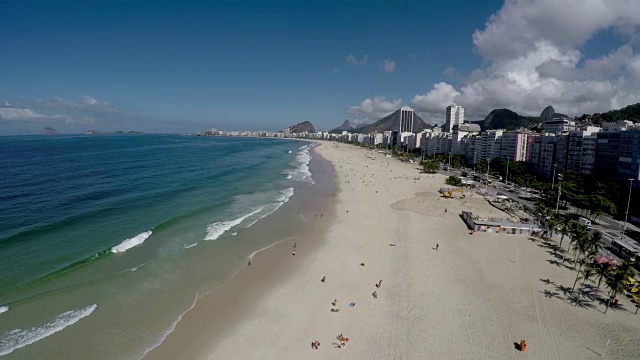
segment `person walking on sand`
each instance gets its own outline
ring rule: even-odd
[[[248,266],[252,265],[251,264],[251,259],[249,259],[248,262]]]
[[[436,250],[437,252],[439,248],[439,244],[437,243],[435,248]]]
[[[321,282],[325,283],[324,282],[326,281],[326,277],[324,275],[321,280]]]
[[[292,253],[293,256],[297,255],[296,254],[295,248]]]
[[[374,291],[372,294],[373,298],[376,299],[377,299],[377,291]]]

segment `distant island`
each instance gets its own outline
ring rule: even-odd
[[[143,132],[135,131],[124,132],[124,131],[107,132],[103,132],[95,130],[90,130],[86,132],[83,134],[88,135],[113,135],[132,134],[143,134]]]
[[[42,135],[60,135],[60,133],[56,130],[50,127],[45,127],[41,132]]]

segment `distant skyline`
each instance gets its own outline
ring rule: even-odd
[[[277,130],[308,119],[321,131],[340,126],[346,118],[357,125],[379,119],[402,106],[412,106],[426,122],[444,124],[446,106],[453,103],[465,107],[465,120],[480,120],[495,108],[509,108],[523,115],[537,116],[548,105],[569,116],[605,111],[640,102],[640,0],[465,0],[446,2],[414,1],[302,1],[217,1],[210,4],[184,1],[172,4],[117,1],[99,3],[4,1],[0,13],[0,73],[0,135],[37,133],[47,125],[63,133],[78,133],[93,129],[101,131],[194,132],[214,128],[233,130]]]

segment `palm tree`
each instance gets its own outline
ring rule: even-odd
[[[606,282],[611,290],[610,295],[607,302],[605,312],[606,313],[609,307],[611,300],[614,299],[619,292],[624,290],[624,280],[635,275],[631,267],[631,263],[629,260],[625,260],[612,271],[610,276],[607,278]]]
[[[562,244],[564,237],[570,235],[571,231],[570,224],[570,222],[566,221],[566,217],[560,224],[560,226],[559,230],[562,236],[560,241],[559,248],[562,249]]]
[[[552,238],[554,233],[554,229],[555,231],[560,222],[558,220],[554,213],[550,212],[545,219],[545,225],[549,231],[550,233],[550,238]]]
[[[573,292],[579,279],[580,279],[580,275],[582,274],[581,270],[582,266],[589,263],[589,259],[585,257],[583,257],[576,261],[576,262],[580,264],[580,266],[577,272],[576,278],[574,282],[574,284],[571,291]]]
[[[597,279],[598,279],[597,288],[600,289],[601,284],[602,280],[606,278],[610,273],[611,271],[611,266],[609,262],[605,262],[595,267],[595,271]]]
[[[591,279],[595,274],[595,269],[592,265],[592,262],[591,264],[587,264],[587,266],[581,271],[583,280],[581,284],[581,286],[579,290],[579,293],[581,293],[583,288],[586,281]]]

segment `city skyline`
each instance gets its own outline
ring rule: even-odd
[[[260,2],[250,4],[156,4],[152,7],[125,3],[83,6],[67,3],[10,2],[4,5],[0,20],[8,31],[0,33],[0,40],[8,51],[0,60],[4,73],[0,91],[0,135],[36,133],[47,125],[65,133],[81,133],[94,128],[100,131],[189,132],[212,128],[277,130],[308,119],[319,129],[332,129],[348,118],[354,126],[369,123],[407,105],[428,123],[445,123],[445,107],[453,103],[465,107],[465,120],[480,120],[495,108],[509,108],[523,115],[537,115],[547,104],[570,116],[607,111],[640,102],[640,3],[624,0],[612,4],[601,0],[486,1],[488,2],[460,1],[446,4],[376,2],[307,4]],[[456,12],[455,23],[447,15]]]

